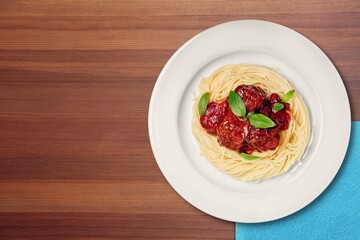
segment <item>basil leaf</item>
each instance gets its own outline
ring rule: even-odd
[[[295,92],[295,90],[291,90],[289,91],[283,96],[282,101],[285,102],[289,101]]]
[[[203,116],[206,111],[208,103],[209,103],[209,92],[207,92],[203,94],[200,99],[198,105],[198,110],[200,117]]]
[[[275,103],[273,107],[273,112],[275,113],[283,109],[284,108],[284,104],[280,103]]]
[[[264,115],[259,113],[254,114],[248,115],[250,122],[254,127],[259,128],[270,128],[276,126],[276,125],[271,119]]]
[[[246,160],[255,160],[261,158],[258,156],[251,155],[244,153],[240,153],[240,156]]]
[[[230,91],[228,99],[229,105],[231,109],[234,114],[234,115],[243,117],[244,116],[246,115],[246,108],[243,100],[240,95],[239,95],[233,91]]]

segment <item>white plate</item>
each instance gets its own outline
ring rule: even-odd
[[[304,36],[288,28],[274,23],[254,20],[246,20],[226,23],[211,28],[200,33],[186,43],[172,56],[163,69],[157,81],[152,94],[149,110],[149,132],[152,149],[160,169],[173,188],[186,200],[194,206],[208,214],[225,220],[250,223],[268,221],[284,217],[297,211],[304,207],[320,195],[333,179],[340,167],[347,149],[350,133],[351,122],[349,101],[342,80],[332,63],[318,47]],[[302,160],[283,175],[256,183],[237,180],[216,169],[200,155],[199,146],[192,135],[190,126],[192,114],[193,94],[197,92],[199,80],[208,75],[222,65],[234,63],[250,63],[279,68],[281,74],[293,83],[297,92],[302,95],[310,111],[312,132],[307,151]]]

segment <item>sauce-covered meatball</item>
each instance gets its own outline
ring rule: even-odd
[[[290,105],[291,104],[282,102],[282,101],[278,94],[274,93],[272,93],[269,98],[269,100],[265,102],[265,104],[264,108],[260,110],[261,113],[269,117],[278,125],[280,130],[284,130],[288,129],[291,118],[290,110]],[[275,102],[276,103],[282,103],[284,106],[284,108],[280,110],[275,113],[273,110]]]
[[[218,139],[219,144],[233,150],[238,151],[242,146],[244,141],[247,137],[249,132],[250,124],[248,121],[244,121],[244,119],[241,119],[233,114],[232,111],[228,111],[224,118],[222,123],[218,126],[216,133],[217,133]]]
[[[248,141],[249,145],[250,145],[258,151],[261,152],[269,150],[275,150],[277,147],[279,143],[280,136],[278,133],[278,127],[276,127],[268,129],[261,129],[252,127],[250,132]]]
[[[266,96],[263,90],[259,87],[251,85],[245,85],[243,84],[238,86],[235,90],[235,92],[241,96],[245,104],[247,112],[252,112],[261,109],[264,105],[266,98]]]
[[[220,103],[212,102],[209,103],[205,112],[203,116],[201,116],[200,121],[201,124],[203,128],[207,130],[208,133],[215,134],[217,126],[222,122],[225,115],[228,111],[229,110],[229,106],[227,100],[224,101]]]

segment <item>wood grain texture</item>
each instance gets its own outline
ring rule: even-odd
[[[360,120],[360,2],[355,0],[339,1],[225,1],[203,0],[167,1],[163,0],[135,1],[96,0],[86,1],[64,0],[15,1],[7,0],[0,2],[0,239],[7,239],[234,239],[234,224],[208,216],[186,203],[168,184],[158,169],[151,151],[147,130],[147,111],[152,88],[161,69],[173,52],[195,34],[216,24],[239,19],[259,19],[273,21],[295,29],[309,38],[325,51],[337,67],[346,85],[351,103],[353,120]]]

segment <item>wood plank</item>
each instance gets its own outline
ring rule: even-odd
[[[31,2],[23,0],[14,0],[10,1],[5,1],[0,9],[0,15],[7,16],[37,16],[41,15],[52,16],[70,16],[74,15],[81,16],[135,16],[140,17],[146,15],[154,16],[183,15],[181,16],[196,15],[242,14],[253,13],[274,13],[278,14],[297,13],[332,13],[347,12],[351,13],[360,11],[360,5],[358,1],[346,0],[315,1],[309,0],[305,0],[300,2],[295,0],[285,1],[278,0],[269,2],[262,0],[255,1],[249,0],[240,1],[232,0],[228,1],[206,0],[193,1],[189,0],[180,1],[154,0],[143,1],[125,0],[120,1],[114,0],[93,0],[86,3],[80,0],[53,1],[51,0],[39,0],[35,2]]]
[[[228,222],[218,220],[210,216],[202,216],[194,214],[148,213],[80,213],[50,212],[52,213],[0,213],[0,238],[5,239],[33,239],[35,235],[38,240],[61,239],[145,239],[220,239],[224,240],[229,239],[234,239],[234,226],[230,227]]]
[[[59,50],[96,50],[105,49],[103,50],[118,49],[174,49],[179,47],[193,36],[202,31],[199,30],[153,30],[143,29],[135,31],[121,30],[78,31],[60,31],[38,30],[24,30],[2,30],[2,36],[0,39],[0,50],[44,50],[48,49]],[[351,31],[339,28],[335,31],[328,29],[305,29],[297,28],[297,30],[307,36],[315,42],[321,40],[323,45],[331,45],[332,48],[338,48],[342,47],[349,48],[358,48],[359,31]],[[24,39],[31,39],[31,41],[24,41]]]
[[[100,16],[98,15],[93,17],[76,15],[64,16],[50,15],[28,16],[0,16],[0,29],[16,30],[20,29],[35,30],[64,31],[62,30],[85,31],[112,30],[134,30],[147,29],[160,30],[205,29],[223,22],[245,19],[259,19],[272,21],[295,28],[326,28],[330,29],[343,28],[358,28],[360,24],[360,19],[357,12],[338,12],[290,13],[274,14],[276,13],[261,13],[257,11],[253,12],[228,14],[221,12],[215,15],[189,15],[185,17],[182,15],[168,15],[164,16],[160,15],[126,16]],[[347,20],[351,18],[351,23]]]
[[[167,213],[190,214],[194,212],[194,208],[189,204],[185,204],[185,200],[178,196],[172,188],[167,183],[163,182],[142,181],[132,182],[126,181],[122,182],[106,181],[49,181],[27,180],[14,180],[10,182],[2,180],[0,183],[0,200],[1,198],[0,212],[101,212],[124,213]]]

